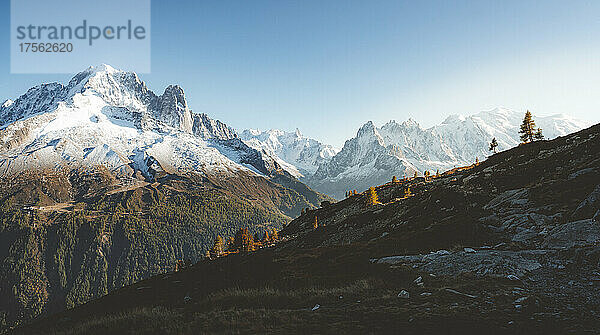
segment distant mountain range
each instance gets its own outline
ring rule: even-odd
[[[204,255],[218,235],[227,239],[245,227],[253,234],[281,228],[306,210],[320,207],[323,202],[343,197],[346,190],[361,190],[416,172],[443,170],[472,163],[489,155],[488,144],[494,136],[501,151],[518,145],[518,128],[524,113],[498,109],[466,117],[450,116],[442,124],[425,129],[412,119],[399,124],[392,120],[379,128],[369,121],[358,130],[356,137],[347,140],[341,150],[304,136],[299,132],[245,130],[238,132],[222,122],[192,111],[180,86],[170,85],[160,95],[152,92],[136,74],[101,65],[78,73],[65,85],[60,83],[40,84],[14,100],[7,100],[0,107],[0,240],[5,248],[0,251],[0,328],[20,323],[44,313],[51,313],[78,305],[123,286],[173,269],[175,263],[183,259],[196,261]],[[548,139],[586,128],[590,123],[559,115],[550,117],[533,117]]]
[[[468,116],[452,115],[446,118],[441,124],[425,129],[412,119],[399,123],[393,120],[378,128],[370,121],[361,127],[354,138],[347,140],[339,152],[331,147],[312,140],[292,141],[286,139],[293,138],[295,134],[274,130],[262,132],[244,131],[241,137],[250,147],[263,148],[285,168],[316,190],[340,199],[349,190],[357,189],[361,191],[373,185],[379,185],[390,180],[394,175],[400,178],[404,175],[411,176],[415,171],[422,175],[425,170],[442,172],[454,167],[472,164],[477,159],[484,159],[491,154],[489,144],[493,137],[498,141],[498,150],[502,151],[518,145],[519,141],[518,131],[525,112],[517,112],[502,107]],[[534,116],[535,124],[542,128],[546,139],[552,139],[586,128],[593,123],[561,115],[538,117]],[[288,153],[302,152],[301,159]],[[301,175],[295,172],[301,170]],[[276,141],[280,138],[287,140]]]

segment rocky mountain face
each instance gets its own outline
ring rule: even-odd
[[[44,84],[33,88],[14,101],[7,101],[0,108],[0,244],[4,247],[0,251],[0,326],[5,327],[23,322],[44,313],[51,313],[75,306],[152,275],[172,270],[178,260],[198,261],[212,245],[217,235],[227,238],[244,226],[256,234],[280,227],[306,208],[313,208],[329,198],[313,191],[282,168],[275,158],[244,143],[231,127],[204,114],[193,113],[187,104],[182,87],[168,86],[162,95],[155,95],[135,74],[121,71],[103,65],[80,72],[67,84]]]
[[[338,151],[330,145],[323,144],[313,139],[305,137],[297,128],[295,132],[286,132],[279,130],[275,130],[261,131],[252,129],[248,129],[240,133],[240,138],[251,147],[259,150],[263,150],[270,155],[277,158],[279,164],[292,174],[303,180],[306,177],[312,176],[320,165],[330,160]]]
[[[600,293],[598,289],[600,260],[600,124],[566,136],[521,145],[493,155],[479,164],[449,171],[440,176],[426,180],[422,177],[376,186],[377,202],[368,191],[305,213],[284,227],[280,234],[283,240],[274,247],[200,262],[185,271],[157,276],[130,286],[87,304],[18,329],[16,333],[33,334],[51,331],[92,331],[101,324],[105,332],[158,331],[165,333],[219,333],[224,327],[233,332],[293,332],[385,333],[390,331],[411,334],[478,334],[483,329],[492,334],[536,334],[599,333]],[[367,126],[362,130],[374,135],[374,127]],[[382,142],[380,137],[370,136],[370,141]]]
[[[524,115],[503,108],[500,108],[466,117],[455,115],[448,117],[442,124],[426,129],[422,128],[416,121],[410,119],[402,123],[391,121],[378,128],[370,121],[360,128],[356,137],[347,141],[341,151],[331,159],[321,163],[315,173],[307,179],[307,183],[315,189],[341,199],[346,191],[356,189],[361,191],[373,185],[381,184],[391,179],[394,175],[400,178],[404,175],[412,176],[416,170],[421,176],[426,169],[434,173],[438,170],[442,172],[460,166],[472,164],[477,159],[481,160],[490,155],[489,144],[492,138],[496,138],[498,142],[498,150],[502,151],[518,145],[520,141],[518,131]],[[538,126],[542,128],[545,135],[549,139],[569,134],[589,126],[589,122],[581,121],[561,115],[534,118]]]

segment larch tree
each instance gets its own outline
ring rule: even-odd
[[[374,187],[370,187],[368,193],[367,204],[371,206],[372,206],[378,203],[378,196],[376,191]]]
[[[534,141],[536,132],[536,126],[531,113],[527,110],[524,117],[522,124],[521,124],[519,133],[521,133],[520,138],[523,143],[526,143]],[[540,135],[541,133],[541,128],[540,130]]]
[[[317,229],[318,227],[318,220],[317,216],[315,216],[313,222],[313,229]]]

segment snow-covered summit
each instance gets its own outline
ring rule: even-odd
[[[468,116],[450,115],[440,124],[426,129],[420,126],[416,120],[409,119],[401,123],[392,120],[378,128],[370,121],[361,126],[355,138],[348,140],[340,152],[329,161],[322,163],[307,183],[317,190],[340,198],[344,191],[355,188],[362,189],[385,182],[393,176],[411,175],[415,171],[443,171],[454,167],[472,164],[477,159],[483,159],[489,155],[489,144],[492,138],[497,138],[498,150],[506,150],[519,144],[518,130],[524,113],[500,107]],[[534,116],[535,123],[542,129],[546,138],[550,139],[577,131],[590,126],[590,122],[582,121],[563,115],[540,117]]]
[[[327,161],[339,151],[330,145],[323,144],[316,140],[306,137],[297,129],[293,132],[287,132],[276,129],[272,129],[267,131],[263,131],[256,129],[248,129],[240,132],[240,138],[247,144],[255,149],[263,151],[274,157],[277,157],[279,163],[287,170],[294,175],[298,177],[310,176],[315,172],[320,164]]]
[[[60,165],[87,166],[104,165],[117,174],[132,177],[138,170],[150,178],[148,171],[149,162],[157,163],[163,170],[171,172],[226,173],[243,170],[264,175],[281,170],[281,166],[271,157],[248,146],[239,139],[234,130],[218,120],[213,120],[206,115],[193,113],[187,103],[183,89],[175,85],[168,86],[161,95],[155,95],[135,73],[121,71],[104,64],[96,67],[91,67],[77,74],[65,85],[58,83],[43,84],[32,88],[10,104],[4,103],[0,109],[0,174],[4,175],[25,169],[38,168],[53,168]]]

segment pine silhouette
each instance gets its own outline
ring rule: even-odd
[[[425,180],[428,180],[430,176],[430,173],[427,169],[424,173]]]
[[[414,173],[414,178],[416,179],[418,177],[418,173],[416,170]]]
[[[494,137],[491,142],[490,144],[489,151],[494,151],[492,152],[497,153],[497,149],[498,145],[496,138]]]
[[[523,143],[526,143],[534,141],[536,133],[536,126],[534,121],[532,118],[532,114],[527,110],[522,123],[520,127],[520,138]],[[540,135],[541,133],[541,128],[540,130]]]
[[[393,176],[392,179],[392,183],[397,183],[397,179],[396,176]]]
[[[437,170],[436,171],[436,178],[439,177],[440,177],[439,169]]]
[[[542,129],[538,127],[534,135],[534,139],[537,140],[543,140],[544,138],[544,137],[542,133]]]
[[[378,203],[378,196],[376,191],[374,187],[370,187],[368,193],[367,204],[371,206],[372,206]]]

